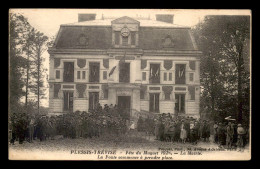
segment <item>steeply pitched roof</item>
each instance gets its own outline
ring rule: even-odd
[[[173,24],[157,21],[152,20],[134,19],[127,17],[120,17],[122,18],[114,19],[94,20],[61,25],[60,31],[55,42],[55,47],[57,48],[72,49],[70,48],[79,49],[106,49],[113,48],[112,43],[112,29],[111,22],[116,23],[123,23],[128,22],[140,24],[139,31],[139,44],[138,48],[146,50],[197,50],[195,43],[190,33],[190,28]],[[165,48],[163,44],[166,37],[170,37],[172,41],[173,45],[170,47]],[[81,36],[87,37],[87,45],[80,45],[79,40]]]

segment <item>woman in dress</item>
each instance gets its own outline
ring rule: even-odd
[[[180,128],[181,130],[180,134],[180,138],[183,144],[184,143],[186,142],[187,134],[187,133],[185,129],[185,125],[183,120],[180,127],[182,128]]]

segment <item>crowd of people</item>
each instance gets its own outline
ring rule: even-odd
[[[168,141],[185,143],[188,142],[195,145],[198,141],[209,142],[212,134],[214,138],[213,142],[217,144],[222,148],[227,148],[229,149],[238,147],[240,150],[248,143],[249,135],[248,129],[240,124],[236,124],[236,122],[226,121],[228,122],[216,122],[213,124],[208,120],[197,119],[192,117],[186,117],[182,116],[174,117],[169,113],[168,115],[164,113],[159,115],[155,119],[154,134],[157,140],[164,141]]]
[[[77,111],[73,113],[68,113],[61,115],[57,116],[35,115],[29,116],[25,113],[19,114],[19,117],[14,118],[11,132],[12,134],[10,142],[13,144],[17,139],[21,145],[26,139],[29,142],[34,142],[32,141],[38,139],[42,141],[49,139],[53,139],[57,135],[61,135],[65,138],[87,138],[98,137],[104,134],[112,134],[118,135],[127,132],[127,125],[129,122],[129,114],[116,106],[118,105],[105,105],[103,109],[99,103],[94,110],[89,110],[88,113],[84,111],[83,112]]]
[[[106,134],[109,135],[116,135],[125,134],[130,130],[135,130],[135,128],[130,120],[130,114],[126,110],[122,110],[115,105],[104,105],[104,109],[99,103],[94,110],[89,110],[89,112],[82,112],[78,111],[57,116],[53,116],[39,115],[35,114],[30,116],[25,113],[17,113],[12,119],[12,126],[11,130],[12,134],[10,142],[13,144],[17,139],[21,145],[25,141],[32,142],[37,139],[41,141],[49,139],[54,139],[54,136],[61,135],[65,138],[86,138],[99,137]],[[248,130],[240,124],[230,121],[226,124],[222,122],[218,122],[212,123],[208,120],[197,119],[192,117],[178,116],[173,116],[169,113],[167,114],[163,113],[153,117],[154,118],[145,118],[140,115],[137,123],[136,130],[140,132],[146,132],[147,134],[154,135],[157,140],[173,142],[188,143],[196,145],[200,141],[209,142],[212,134],[213,138],[213,141],[221,147],[230,148],[238,147],[241,148],[247,144],[248,140]]]

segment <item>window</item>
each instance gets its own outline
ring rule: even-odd
[[[189,80],[192,82],[194,79],[194,74],[193,73],[189,73]]]
[[[176,99],[175,106],[175,111],[177,114],[180,113],[185,113],[185,94],[175,94],[175,101]]]
[[[142,80],[145,81],[146,79],[146,72],[142,72]]]
[[[91,62],[89,64],[90,69],[89,78],[89,82],[99,82],[99,75],[100,65],[99,63]]]
[[[60,79],[60,70],[56,70],[56,79]]]
[[[150,64],[150,79],[149,77],[150,83],[160,83],[160,64]]]
[[[85,79],[86,75],[86,72],[84,71],[82,71],[82,79]]]
[[[185,80],[185,64],[176,64],[176,68],[175,81],[176,84],[185,84],[186,83]]]
[[[164,73],[164,81],[167,81],[167,73]]]
[[[150,112],[159,112],[159,93],[150,93],[150,98],[149,102],[150,104],[149,103]]]
[[[130,63],[120,63],[119,66],[119,82],[123,82],[128,83],[130,82]]]
[[[64,62],[64,66],[63,81],[66,82],[74,82],[74,63],[72,62]]]
[[[107,78],[107,71],[103,71],[103,79],[106,80]]]
[[[124,46],[128,46],[128,37],[123,37],[122,35],[122,45]]]
[[[64,111],[67,111],[72,112],[73,110],[73,92],[69,91],[64,91],[64,95],[63,100],[64,98],[64,105],[63,103],[64,107]]]
[[[136,32],[131,32],[131,45],[135,45],[136,37]]]
[[[117,31],[115,33],[115,45],[119,45],[120,41],[120,33],[121,32]]]
[[[169,73],[169,81],[172,81],[172,73]]]
[[[89,109],[91,110],[95,109],[97,105],[99,102],[99,92],[89,92]]]
[[[82,72],[78,71],[77,72],[77,79],[80,79],[80,73]]]

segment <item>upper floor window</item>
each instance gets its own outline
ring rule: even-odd
[[[74,82],[74,62],[64,62],[64,66],[63,81],[66,82]]]
[[[99,63],[91,62],[89,64],[90,69],[89,74],[89,82],[99,82],[99,77],[100,65]]]
[[[119,68],[120,69],[119,72],[119,82],[123,82],[128,83],[130,82],[130,63],[120,63]]]
[[[185,72],[185,64],[176,64],[176,68],[175,79],[175,83],[178,84],[184,84],[186,83]]]
[[[150,83],[160,83],[160,64],[150,64],[150,77],[149,79]]]
[[[125,27],[120,30],[122,31],[114,31],[114,43],[115,47],[132,47],[136,46],[137,38],[136,40],[137,36],[137,32],[135,31],[131,31],[126,27]]]

